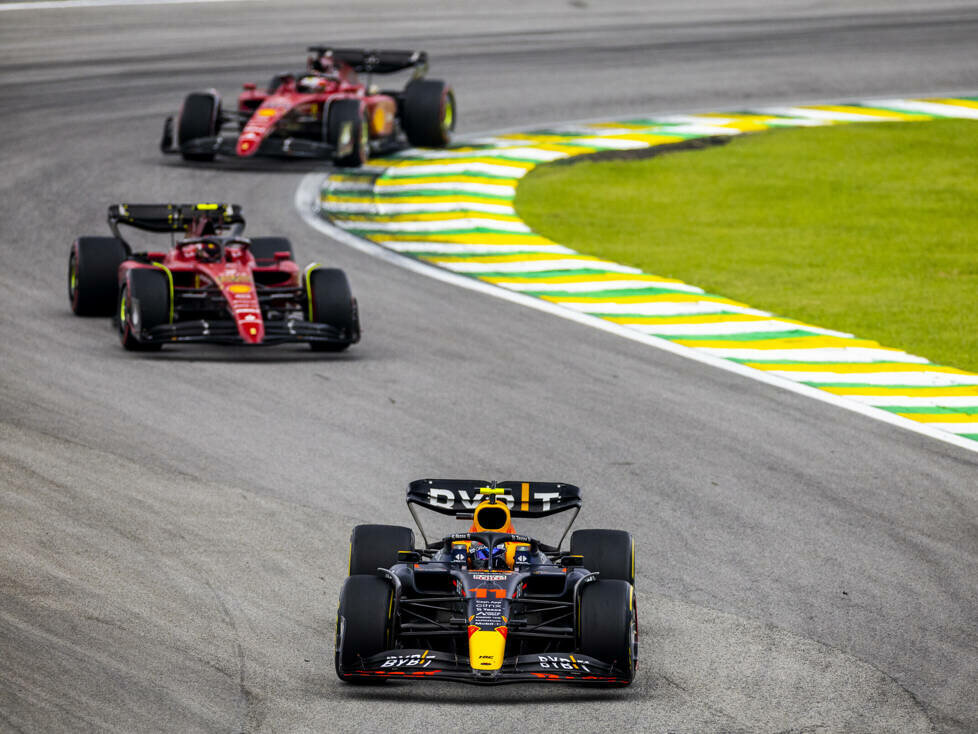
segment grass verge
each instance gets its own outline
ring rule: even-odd
[[[939,120],[930,122],[863,124],[775,131],[734,139],[729,145],[635,161],[593,162],[538,167],[517,188],[516,208],[533,230],[561,244],[664,276],[675,277],[758,308],[898,347],[940,363],[978,372],[978,121]]]

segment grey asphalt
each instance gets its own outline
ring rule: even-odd
[[[766,102],[845,99],[978,88],[978,5],[973,2],[783,2],[775,8],[759,0],[447,3],[375,1],[146,6],[0,13],[0,201],[0,731],[218,732],[519,730],[620,731],[978,731],[978,471],[977,454],[562,320],[418,276],[328,240],[299,219],[292,200],[302,175],[320,166],[297,162],[222,163],[191,167],[157,154],[160,123],[188,90],[213,85],[230,97],[241,82],[300,67],[307,42],[428,48],[433,69],[457,87],[462,133],[605,115],[741,108]],[[626,528],[637,536],[641,647],[639,678],[628,690],[603,691],[526,686],[487,690],[448,684],[359,688],[339,684],[332,671],[332,627],[351,526],[366,521],[410,524],[402,499],[407,480],[433,475],[570,481],[586,491],[580,526]],[[64,291],[67,246],[77,234],[105,234],[104,207],[115,201],[216,200],[243,203],[252,233],[289,235],[302,263],[315,259],[347,269],[363,309],[364,341],[343,355],[322,357],[292,346],[261,350],[184,347],[144,356],[123,352],[105,320],[73,318]]]

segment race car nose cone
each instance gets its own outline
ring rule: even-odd
[[[236,152],[238,156],[249,156],[254,155],[258,151],[260,144],[260,136],[244,133],[239,138],[236,148]]]
[[[469,632],[469,647],[470,665],[474,670],[493,671],[499,670],[503,663],[506,637],[497,630],[483,630],[470,627]]]

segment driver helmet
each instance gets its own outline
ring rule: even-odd
[[[486,570],[504,568],[508,568],[506,561],[506,549],[504,545],[499,545],[493,548],[491,552],[489,548],[482,543],[476,542],[472,542],[469,552],[469,568],[475,570]]]
[[[468,557],[468,564],[470,569],[477,570],[487,570],[490,566],[490,555],[489,550],[483,543],[473,542],[469,550]]]
[[[298,82],[297,86],[300,91],[309,93],[313,93],[325,91],[329,84],[330,78],[322,74],[310,74],[302,77]]]
[[[220,243],[214,240],[204,239],[200,244],[196,254],[198,260],[204,262],[216,262],[220,261],[223,255],[223,249]]]

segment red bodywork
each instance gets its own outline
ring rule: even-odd
[[[398,105],[392,97],[382,94],[369,94],[367,87],[359,82],[355,72],[348,65],[341,65],[336,73],[327,74],[311,71],[297,79],[290,75],[282,76],[276,89],[265,92],[258,91],[255,84],[246,84],[238,99],[238,111],[244,121],[236,146],[236,155],[244,157],[255,155],[266,138],[285,123],[294,127],[298,138],[322,132],[329,105],[338,100],[349,99],[360,101],[361,116],[366,120],[370,140],[390,137],[394,131]]]
[[[265,330],[256,287],[256,276],[265,285],[286,288],[299,288],[301,272],[297,264],[282,253],[284,257],[276,257],[273,263],[260,265],[248,250],[246,241],[238,242],[232,241],[224,247],[221,258],[213,262],[200,260],[201,250],[207,246],[203,243],[178,240],[173,248],[167,252],[147,252],[148,263],[131,260],[124,261],[119,269],[120,286],[125,284],[130,271],[141,268],[158,269],[162,266],[169,272],[174,290],[195,290],[217,287],[223,295],[243,341],[247,344],[262,344],[265,337]],[[201,239],[208,224],[206,219],[199,219],[188,231],[186,240]]]

